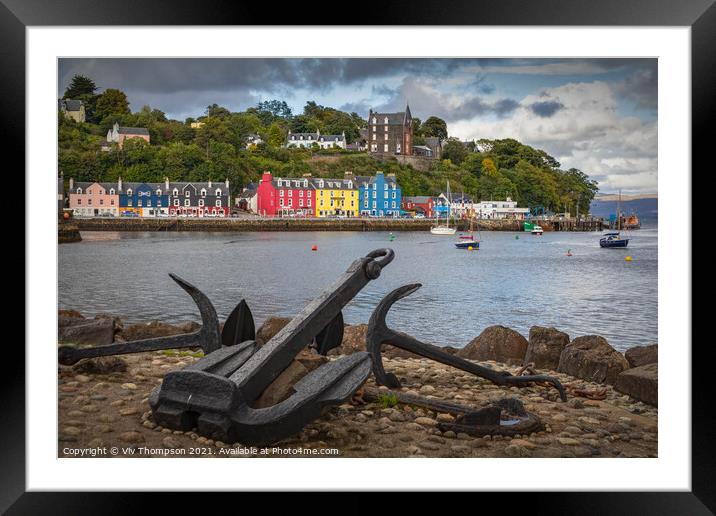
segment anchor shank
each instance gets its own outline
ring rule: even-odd
[[[374,279],[368,267],[374,260],[370,257],[363,257],[353,262],[346,272],[331,286],[322,292],[315,300],[310,303],[287,325],[252,356],[247,363],[229,378],[238,385],[246,400],[255,400],[272,381],[289,365],[299,351],[309,344],[313,339],[370,280]]]

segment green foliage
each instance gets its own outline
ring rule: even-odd
[[[450,160],[453,164],[460,165],[464,161],[468,154],[467,148],[456,138],[451,138],[443,145],[442,158]]]
[[[116,89],[108,89],[99,95],[96,101],[94,117],[98,120],[101,121],[102,125],[110,125],[115,121],[119,120],[122,116],[130,114],[129,105],[127,98],[124,92]]]
[[[380,393],[378,396],[378,402],[382,408],[388,408],[396,406],[399,402],[395,393],[385,394],[387,393]]]
[[[444,141],[448,136],[447,125],[445,121],[439,117],[431,116],[425,122],[420,125],[419,134],[425,137],[437,137]]]
[[[93,96],[97,88],[97,87],[93,80],[87,77],[80,75],[74,75],[70,83],[63,96],[64,99],[77,99],[83,96],[88,95]]]

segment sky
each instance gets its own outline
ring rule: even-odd
[[[298,115],[307,101],[358,113],[367,119],[368,110],[403,111],[408,103],[413,116],[423,120],[434,115],[446,120],[449,134],[462,140],[512,138],[552,154],[564,169],[577,167],[599,183],[601,193],[612,193],[621,189],[624,194],[657,193],[657,59],[554,59],[378,58],[224,59],[201,58],[183,59],[151,58],[59,59],[57,95],[61,97],[75,73],[91,77],[100,89],[117,88],[126,93],[134,112],[146,105],[163,110],[168,117],[182,120],[203,115],[207,106],[215,103],[239,112],[264,100],[284,99]]]

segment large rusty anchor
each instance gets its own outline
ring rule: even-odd
[[[453,367],[460,369],[489,380],[498,385],[525,387],[535,383],[544,383],[552,385],[557,389],[562,400],[566,402],[566,394],[563,386],[556,378],[546,375],[525,375],[517,376],[505,371],[496,371],[450,354],[436,346],[422,342],[405,334],[397,332],[389,328],[386,323],[387,313],[395,302],[415,292],[420,288],[422,284],[410,284],[395,289],[383,298],[370,317],[367,333],[367,349],[372,358],[372,370],[377,383],[392,388],[400,388],[400,382],[394,374],[385,371],[382,362],[381,349],[383,344],[388,344]]]
[[[162,426],[185,431],[195,428],[202,435],[225,442],[238,442],[249,445],[264,445],[273,443],[300,431],[303,426],[320,415],[324,408],[347,400],[364,382],[371,372],[371,358],[368,352],[359,352],[322,365],[304,377],[293,386],[294,393],[285,400],[267,408],[255,408],[251,406],[303,348],[314,343],[324,352],[335,346],[343,327],[341,310],[368,282],[379,277],[382,269],[393,260],[394,254],[391,249],[379,249],[353,262],[344,274],[331,286],[325,290],[269,341],[257,350],[255,341],[251,340],[217,350],[182,370],[168,373],[159,387],[152,391],[149,400],[155,421]]]
[[[198,308],[202,319],[202,326],[196,331],[183,334],[145,339],[87,348],[77,348],[70,346],[61,346],[58,350],[58,360],[61,365],[71,365],[82,359],[99,357],[104,356],[193,347],[201,347],[205,354],[210,354],[223,346],[232,345],[245,341],[254,339],[255,333],[253,318],[248,306],[244,300],[240,301],[229,316],[221,333],[215,308],[207,296],[196,287],[174,274],[168,275],[192,297]]]

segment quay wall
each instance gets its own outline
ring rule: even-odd
[[[231,218],[227,219],[157,218],[76,218],[74,221],[80,231],[212,231],[219,232],[288,231],[428,231],[435,222],[431,219],[284,219],[280,218],[270,219],[253,219]],[[522,231],[522,222],[517,220],[480,220],[475,223],[474,228],[484,231]],[[561,228],[549,221],[541,221],[540,224],[544,231],[559,231]],[[455,222],[459,231],[469,230],[469,222],[464,219]],[[580,230],[594,230],[585,228]]]

